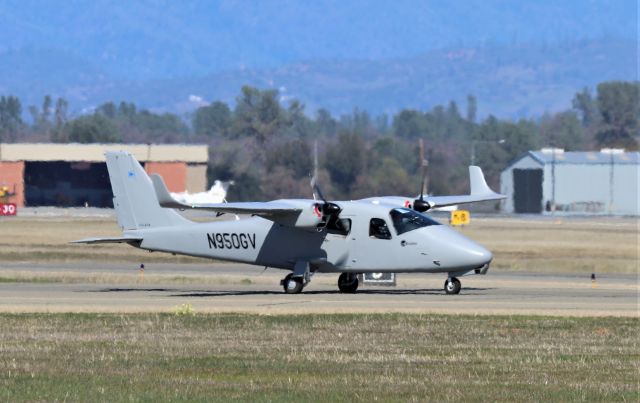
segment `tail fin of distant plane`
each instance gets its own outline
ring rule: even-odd
[[[123,230],[140,229],[178,225],[190,222],[173,210],[160,207],[151,180],[137,160],[129,152],[119,151],[108,151],[105,155],[112,189],[114,197],[113,201],[116,212],[118,223]]]

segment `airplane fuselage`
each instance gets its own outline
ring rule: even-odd
[[[190,223],[185,225],[128,231],[124,235],[143,238],[140,247],[144,249],[252,264],[291,270],[299,260],[307,260],[315,272],[464,272],[481,268],[489,263],[493,257],[489,251],[445,225],[432,225],[399,234],[389,216],[389,207],[353,202],[342,202],[340,217],[350,223],[348,233],[333,233],[327,227],[313,228],[299,228],[282,225],[260,217],[201,223]],[[389,230],[388,238],[382,239],[371,235],[370,224],[373,219],[383,220]]]

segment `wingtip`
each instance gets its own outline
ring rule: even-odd
[[[485,178],[482,169],[478,166],[473,165],[469,166],[470,186],[470,195],[497,194],[488,185]]]
[[[170,194],[161,176],[157,174],[151,174],[150,176],[157,199],[160,206],[166,208],[187,208],[192,207],[184,204],[183,204],[175,200]]]

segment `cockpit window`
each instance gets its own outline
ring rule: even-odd
[[[328,233],[341,235],[345,236],[349,234],[351,227],[351,219],[341,218],[332,215],[329,219],[326,226]]]
[[[370,223],[369,236],[381,239],[391,239],[391,234],[388,227],[386,223],[383,219],[377,218],[371,218]]]
[[[441,224],[425,215],[419,213],[413,210],[402,208],[398,208],[391,210],[390,215],[394,226],[398,235],[420,228],[433,225],[439,225]]]

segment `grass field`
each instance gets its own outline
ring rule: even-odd
[[[472,219],[471,225],[459,231],[489,248],[494,254],[493,269],[549,272],[616,273],[638,273],[638,220],[630,218],[597,218],[525,219],[501,217]],[[3,235],[0,239],[0,262],[49,262],[84,261],[171,262],[175,263],[206,262],[206,260],[158,253],[151,254],[125,245],[71,245],[68,241],[94,236],[119,236],[120,232],[114,219],[100,218],[1,218],[0,225]]]
[[[639,401],[640,353],[638,347],[639,318],[564,318],[509,316],[492,317],[421,315],[308,315],[286,316],[224,315],[198,315],[2,314],[0,318],[0,401],[227,401],[233,399],[249,401],[425,401],[561,401],[586,400],[609,401]]]

